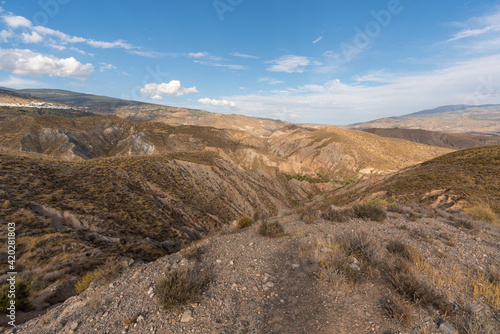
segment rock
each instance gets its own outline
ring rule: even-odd
[[[238,285],[235,283],[233,283],[231,287],[232,291],[233,290],[237,289]]]
[[[443,333],[450,334],[456,334],[457,332],[457,331],[451,324],[446,321],[442,320],[439,324],[439,328]]]
[[[143,315],[139,315],[136,320],[137,324],[138,323],[144,320],[144,316]]]
[[[74,331],[78,328],[79,324],[78,322],[73,322],[72,324],[71,322],[70,329]]]
[[[361,271],[361,270],[357,264],[353,263],[352,262],[349,266],[350,268],[357,271]]]
[[[332,249],[325,247],[323,249],[322,247],[320,251],[324,253],[332,252]]]
[[[292,264],[292,267],[295,269],[299,268],[301,266],[298,264]]]
[[[358,259],[353,256],[351,256],[348,258],[348,262],[350,263],[359,264],[359,263]]]
[[[154,288],[152,287],[150,287],[147,293],[150,295],[154,292]]]
[[[183,314],[180,321],[182,322],[180,323],[186,323],[191,321],[195,319],[193,318],[192,314],[192,311],[190,310],[186,310]]]
[[[268,282],[264,284],[263,287],[264,291],[268,291],[267,290],[274,287],[274,283],[272,282]]]

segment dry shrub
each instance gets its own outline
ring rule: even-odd
[[[195,260],[193,261],[201,262],[202,258],[202,256],[204,252],[203,248],[197,245],[186,249],[186,251],[184,253],[184,257],[189,260]]]
[[[15,212],[11,217],[11,219],[14,223],[19,224],[31,224],[35,222],[36,220],[34,213],[30,211],[23,208]]]
[[[269,223],[267,221],[263,221],[259,227],[258,232],[259,234],[263,236],[275,238],[276,237],[280,237],[284,235],[284,229],[282,225],[278,222],[277,221]]]
[[[100,274],[100,270],[96,270],[91,272],[86,273],[83,277],[80,278],[75,285],[75,293],[80,294],[86,290],[94,280],[98,279]]]
[[[347,256],[353,256],[359,259],[362,259],[366,262],[371,263],[375,263],[379,261],[381,256],[380,245],[366,232],[362,230],[356,230],[358,231],[353,231],[342,234],[339,238],[339,242],[342,244],[344,251]]]
[[[392,212],[403,214],[409,214],[412,212],[411,208],[408,207],[399,203],[392,203],[387,207],[387,211]]]
[[[387,297],[380,300],[381,305],[383,310],[385,314],[391,318],[396,320],[402,323],[409,323],[412,318],[412,314],[409,306],[398,298]]]
[[[342,210],[331,207],[329,209],[322,214],[322,218],[333,222],[343,222],[347,221],[348,217],[346,210]]]
[[[454,216],[453,218],[452,216],[452,221],[455,222],[455,226],[458,227],[471,230],[475,230],[478,228],[478,224],[469,218],[468,217],[460,216]]]
[[[251,226],[254,222],[254,221],[251,217],[245,216],[243,217],[241,217],[237,222],[237,224],[238,228],[242,229]]]
[[[165,272],[165,275],[157,283],[155,292],[159,302],[166,310],[188,302],[193,301],[199,296],[207,280],[207,278],[199,273],[188,267],[180,267],[175,269],[168,267]]]
[[[381,205],[372,204],[364,203],[366,204],[362,204],[353,206],[354,211],[358,217],[364,219],[368,219],[379,222],[383,222],[387,217],[387,214]]]
[[[389,280],[396,292],[397,292],[408,300],[417,303],[424,305],[431,305],[441,310],[446,310],[447,304],[444,296],[436,291],[433,287],[428,285],[417,278],[409,270],[401,271],[393,270],[389,275]]]
[[[121,272],[123,268],[123,266],[118,257],[111,257],[106,260],[103,265],[99,267],[100,275],[99,273],[99,278],[103,279],[103,280],[108,282],[119,275]]]
[[[16,310],[26,312],[35,309],[34,305],[30,301],[29,299],[33,284],[33,278],[26,276],[17,276],[15,282],[15,304]],[[11,299],[9,298],[10,290],[10,283],[6,282],[0,286],[0,312],[8,314],[7,308],[10,306]]]
[[[498,222],[498,216],[487,203],[480,203],[467,208],[463,211],[471,217],[478,220],[487,221],[494,224]]]
[[[411,263],[415,263],[421,257],[418,252],[417,250],[410,246],[405,244],[398,240],[390,240],[387,245],[386,248],[389,252],[390,253],[398,256],[401,258],[406,260]]]

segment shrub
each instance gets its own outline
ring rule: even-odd
[[[430,286],[419,280],[409,271],[399,271],[393,270],[389,275],[389,280],[398,293],[410,301],[424,305],[431,305],[442,310],[446,309],[445,297],[437,292]]]
[[[391,200],[388,200],[380,198],[374,198],[367,200],[366,204],[381,205],[386,207],[389,206],[391,204]]]
[[[9,200],[5,200],[2,206],[3,209],[9,209],[11,206],[11,204]]]
[[[475,205],[465,209],[464,208],[464,212],[468,214],[471,217],[480,220],[487,221],[491,223],[495,223],[498,221],[498,217],[496,213],[494,212],[488,204],[484,203],[480,203],[480,204]]]
[[[155,291],[160,304],[166,309],[172,308],[178,305],[192,301],[198,297],[206,281],[206,277],[198,274],[192,270],[192,268],[181,267],[176,269],[169,267],[165,272],[165,276],[158,281]]]
[[[347,219],[346,212],[342,210],[340,210],[330,207],[329,209],[322,214],[322,218],[333,222],[345,222]]]
[[[30,224],[36,221],[35,216],[31,211],[24,209],[20,209],[11,216],[11,219],[14,223],[19,224]]]
[[[379,258],[380,254],[380,248],[377,242],[364,231],[355,231],[347,233],[340,236],[339,240],[343,246],[344,251],[347,256],[352,256],[366,260],[368,262],[377,262]]]
[[[242,229],[248,227],[252,225],[254,221],[251,217],[245,216],[240,218],[237,223],[238,228]]]
[[[284,235],[284,229],[282,225],[278,222],[274,222],[268,223],[267,221],[263,221],[259,227],[258,232],[260,235],[270,237],[280,237]]]
[[[389,252],[402,258],[410,262],[411,263],[415,263],[420,257],[417,251],[413,248],[412,247],[405,244],[398,240],[390,240],[387,245],[386,248]]]
[[[471,230],[478,228],[478,227],[477,223],[471,220],[470,218],[461,216],[453,216],[451,220],[455,222],[456,227],[459,227]]]
[[[107,259],[103,265],[99,267],[99,273],[98,277],[103,279],[106,281],[110,281],[118,275],[119,275],[123,268],[122,264],[119,259],[120,258],[114,257],[112,257]]]
[[[413,211],[410,208],[406,206],[399,203],[392,203],[387,207],[387,211],[392,212],[403,214],[409,214]]]
[[[94,280],[95,280],[100,277],[101,271],[99,270],[94,270],[96,271],[89,272],[82,277],[80,279],[75,285],[75,290],[77,294],[80,294],[86,290]]]
[[[408,323],[412,319],[412,315],[410,310],[408,306],[404,303],[398,299],[394,299],[389,297],[390,298],[385,298],[380,300],[381,305],[386,315],[393,319],[394,319],[403,323]]]
[[[357,205],[353,206],[353,209],[356,214],[359,218],[368,219],[375,221],[381,222],[385,220],[387,216],[387,215],[383,208],[382,207],[378,205],[365,203],[366,204]]]
[[[35,308],[29,300],[29,298],[32,286],[32,280],[30,277],[22,276],[17,276],[15,283],[15,304],[16,310],[25,312],[33,310]],[[10,283],[5,283],[0,286],[0,312],[4,313],[8,313],[7,307],[8,308],[10,304],[9,292],[10,290]]]

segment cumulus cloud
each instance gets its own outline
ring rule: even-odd
[[[202,98],[204,99],[199,99],[198,102],[203,104],[206,105],[214,107],[228,107],[232,108],[236,107],[236,104],[234,102],[226,100],[219,100],[207,98]]]
[[[90,75],[93,71],[93,67],[91,63],[83,64],[72,57],[68,58],[58,58],[54,56],[41,54],[25,49],[0,49],[0,70],[10,71],[14,74],[24,76],[40,76],[44,75],[62,77],[84,77]]]
[[[150,95],[154,99],[161,99],[158,97],[165,96],[179,97],[186,94],[198,92],[196,86],[188,88],[182,87],[181,82],[177,80],[173,80],[168,83],[162,83],[158,84],[154,83],[147,84],[141,89],[141,93]]]
[[[275,72],[298,73],[302,73],[306,70],[304,69],[311,64],[311,60],[308,57],[292,55],[286,55],[274,60],[266,62],[273,64],[273,65],[266,69],[269,71]]]
[[[31,21],[22,16],[6,15],[8,16],[3,16],[3,19],[7,26],[11,28],[28,27],[32,25]]]

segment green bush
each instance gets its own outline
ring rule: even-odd
[[[245,216],[240,218],[237,223],[238,228],[242,229],[250,226],[254,223],[254,221],[251,217]]]
[[[265,220],[259,227],[258,231],[260,235],[270,237],[280,237],[284,235],[284,229],[282,225],[278,222],[274,222],[268,223]]]
[[[15,304],[16,310],[25,312],[33,310],[34,308],[33,304],[29,300],[30,293],[32,286],[32,279],[28,277],[18,276],[15,282]],[[9,293],[10,287],[10,283],[5,283],[0,286],[0,310],[3,314],[8,312],[7,308],[9,307],[10,303]]]
[[[192,268],[181,267],[176,269],[169,267],[165,272],[165,276],[158,281],[155,292],[159,302],[166,310],[182,304],[195,300],[199,295],[203,287],[207,280],[205,276],[200,275],[192,270]]]
[[[362,204],[353,206],[353,209],[356,214],[359,218],[368,219],[375,221],[381,222],[385,220],[387,218],[387,214],[383,208],[379,205],[364,203],[366,204]]]

